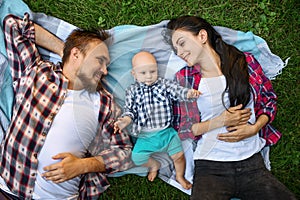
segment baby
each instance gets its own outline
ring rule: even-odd
[[[176,173],[176,180],[181,184],[183,188],[188,189],[192,187],[191,183],[185,179],[184,175],[185,169],[185,159],[181,144],[181,141],[176,131],[171,126],[173,117],[172,104],[172,100],[181,101],[193,101],[197,99],[201,93],[197,90],[185,88],[172,81],[158,77],[158,69],[155,57],[149,52],[142,51],[133,56],[132,63],[132,74],[136,81],[126,91],[126,95],[124,111],[121,117],[115,123],[115,131],[122,130],[132,122],[132,132],[134,136],[137,136],[137,140],[133,149],[132,155],[132,159],[135,164],[144,166],[149,168],[148,179],[149,181],[153,181],[157,175],[160,165],[161,164],[150,156],[156,152],[167,152],[173,160]]]

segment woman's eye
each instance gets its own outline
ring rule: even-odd
[[[185,42],[180,42],[179,44],[182,48],[184,46]]]

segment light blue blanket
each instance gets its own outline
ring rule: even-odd
[[[133,55],[141,50],[147,50],[153,53],[158,61],[159,69],[159,75],[166,78],[172,79],[176,71],[186,64],[173,53],[169,45],[165,44],[161,33],[168,21],[166,20],[154,25],[144,26],[127,25],[117,26],[109,30],[113,37],[113,42],[109,49],[111,59],[111,63],[108,68],[109,73],[103,81],[104,86],[115,96],[118,104],[122,107],[124,103],[125,89],[134,81],[130,75],[131,65],[131,59]],[[252,53],[260,63],[265,73],[270,79],[274,79],[280,73],[285,64],[279,57],[271,52],[265,40],[260,37],[255,35],[251,32],[242,32],[224,27],[216,26],[215,28],[222,36],[226,42],[235,46],[242,51],[246,51]],[[5,16],[11,13],[22,17],[25,12],[30,13],[32,19],[37,23],[41,25],[59,37],[64,40],[72,30],[76,28],[75,26],[57,18],[40,13],[33,13],[23,1],[19,0],[0,0],[0,19],[2,23]],[[1,138],[8,125],[10,120],[13,102],[13,95],[11,78],[9,68],[6,61],[6,54],[4,44],[3,31],[0,31],[0,101],[0,134]],[[172,185],[174,185],[171,177],[173,169],[170,160],[161,160],[165,162],[166,170],[160,170],[160,177]],[[49,59],[55,63],[60,61],[60,56],[43,49],[39,49],[45,59]],[[145,175],[146,171],[142,168],[136,168],[136,169],[125,172]],[[119,173],[114,176],[122,175],[125,173]],[[191,191],[183,191],[189,194]]]

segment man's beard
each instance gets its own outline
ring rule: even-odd
[[[84,89],[91,93],[96,92],[97,90],[97,88],[98,84],[96,84],[89,78],[83,73],[80,73],[80,71],[77,75],[77,76],[81,81],[83,85]]]

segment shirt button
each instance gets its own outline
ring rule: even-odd
[[[262,79],[259,78],[258,81],[259,84],[262,84]]]
[[[35,153],[33,154],[34,158],[37,158],[37,153]]]
[[[36,174],[37,173],[32,173],[31,176],[35,176]]]

